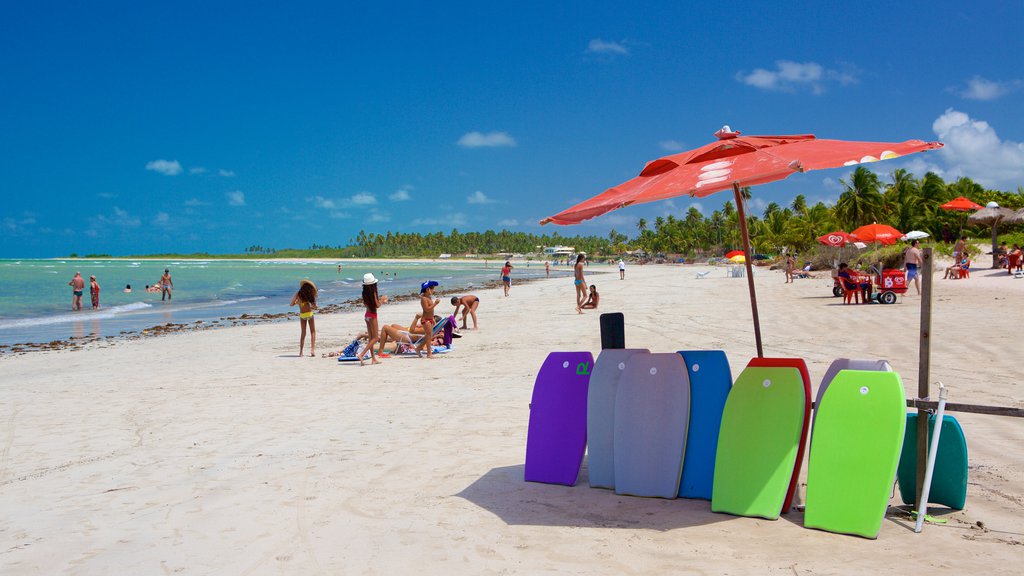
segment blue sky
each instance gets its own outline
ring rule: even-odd
[[[499,229],[605,235],[612,227],[634,235],[637,218],[684,213],[692,204],[708,214],[729,197],[723,193],[695,202],[685,199],[633,207],[572,227],[538,227],[537,221],[637,174],[648,160],[708,142],[723,123],[749,134],[815,133],[818,137],[886,141],[942,139],[946,149],[871,166],[884,174],[901,165],[920,175],[931,168],[949,179],[965,174],[991,187],[1013,191],[1024,184],[1024,2],[951,2],[922,3],[607,3],[382,3],[52,2],[6,3],[0,10],[0,192],[0,257],[47,257],[76,253],[237,252],[254,243],[280,248],[346,243],[359,232]],[[768,201],[787,202],[796,194],[834,203],[847,170],[802,174],[755,190],[754,211]]]

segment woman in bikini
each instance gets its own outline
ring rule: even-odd
[[[582,314],[582,307],[587,298],[587,288],[583,274],[585,255],[579,253],[574,268],[574,282],[576,294],[576,309],[578,313]]]
[[[290,303],[290,306],[299,305],[300,329],[300,347],[299,356],[303,356],[303,350],[307,327],[308,324],[311,336],[311,351],[310,356],[315,356],[315,346],[316,336],[313,312],[317,307],[316,301],[317,295],[317,289],[314,283],[307,279],[303,279],[300,283],[300,287]]]
[[[366,273],[363,278],[362,300],[366,309],[364,319],[369,340],[363,352],[359,357],[360,366],[364,366],[365,353],[369,352],[372,364],[379,364],[376,351],[374,348],[379,336],[377,311],[381,305],[387,302],[387,297],[379,296],[377,288],[377,280],[372,273]]]
[[[599,304],[599,295],[596,289],[596,285],[590,285],[590,291],[589,296],[587,300],[581,307],[583,309],[597,309]]]

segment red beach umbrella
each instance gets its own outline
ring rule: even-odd
[[[732,188],[736,202],[745,257],[756,345],[758,356],[763,356],[746,219],[740,188],[784,179],[796,172],[855,165],[898,157],[909,154],[942,147],[942,143],[913,140],[900,143],[866,142],[817,139],[814,135],[746,136],[725,126],[715,134],[717,141],[690,151],[664,157],[648,163],[638,176],[557,214],[544,219],[541,224],[552,222],[561,225],[576,224],[622,207],[680,196],[702,197]]]
[[[873,223],[856,229],[849,234],[858,240],[867,243],[879,243],[885,245],[889,245],[894,244],[901,239],[903,233],[892,227],[884,224]]]
[[[961,196],[940,206],[941,209],[955,211],[976,211],[984,207],[966,198]]]
[[[725,259],[730,259],[736,256],[745,256],[745,253],[741,250],[734,250],[725,254]]]
[[[849,234],[841,230],[826,234],[817,238],[818,242],[827,246],[842,247],[857,240]]]

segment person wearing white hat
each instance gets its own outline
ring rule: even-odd
[[[362,300],[366,309],[364,319],[369,340],[363,352],[359,357],[360,366],[364,366],[364,356],[369,352],[372,364],[380,364],[375,349],[375,345],[379,337],[378,317],[377,312],[380,306],[387,302],[387,296],[379,296],[377,288],[377,280],[372,273],[367,272],[363,277]]]
[[[311,351],[310,356],[315,356],[315,345],[316,337],[313,313],[317,306],[316,302],[318,290],[314,283],[307,279],[300,280],[300,286],[289,306],[299,305],[300,331],[300,346],[299,357],[303,355],[304,342],[308,323],[311,337]]]

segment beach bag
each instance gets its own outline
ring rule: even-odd
[[[344,348],[342,352],[342,356],[348,357],[352,357],[356,356],[357,351],[359,347],[359,340],[353,340],[349,345]]]
[[[446,324],[443,329],[443,346],[448,347],[452,346],[454,326],[456,321],[454,316],[450,316],[449,320]]]

